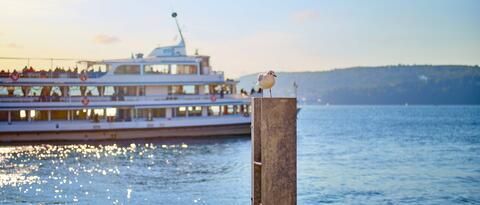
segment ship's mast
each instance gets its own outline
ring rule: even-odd
[[[175,11],[174,13],[173,11],[172,16],[175,20],[177,27],[178,30],[180,35],[181,40],[180,45],[183,45],[184,47],[185,43],[184,38],[180,27],[178,21],[176,17],[177,17],[177,13]]]

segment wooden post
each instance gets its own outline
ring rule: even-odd
[[[296,98],[253,98],[252,103],[252,151],[252,205],[295,205],[297,192],[296,177]]]

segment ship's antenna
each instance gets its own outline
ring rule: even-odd
[[[177,14],[178,13],[174,12],[173,11],[172,16],[175,20],[181,39],[180,45],[181,43],[181,45],[185,45],[185,43],[183,35],[177,19],[176,16],[177,18]]]

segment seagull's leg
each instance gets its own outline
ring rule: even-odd
[[[271,88],[270,90],[269,88],[270,94],[271,99],[272,97]]]

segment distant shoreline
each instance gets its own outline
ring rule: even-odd
[[[277,84],[272,91],[274,96],[295,96],[293,85],[295,81],[298,85],[298,100],[310,104],[351,105],[473,105],[480,105],[480,68],[477,64],[473,66],[453,65],[399,65],[395,66],[357,67],[325,71],[307,72],[278,72]],[[240,78],[239,88],[243,88],[249,91],[254,84],[256,77],[255,73]]]

